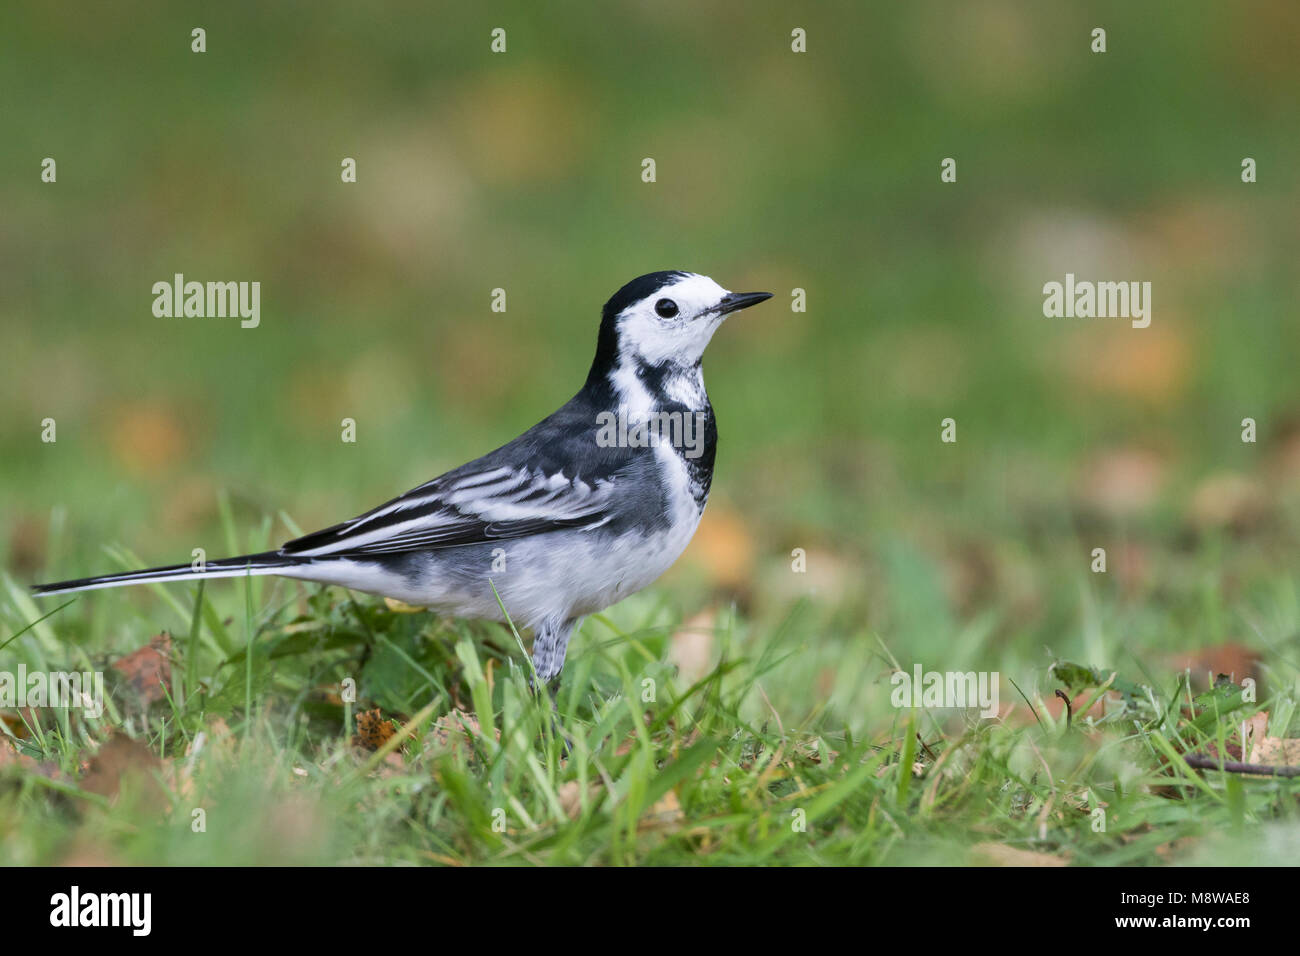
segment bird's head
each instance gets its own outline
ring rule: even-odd
[[[771,293],[732,293],[707,276],[679,271],[665,271],[644,275],[624,285],[604,306],[596,356],[589,380],[603,378],[615,369],[628,366],[697,365],[715,331],[729,314],[759,303],[771,297]]]

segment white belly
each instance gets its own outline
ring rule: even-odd
[[[562,620],[597,612],[648,586],[665,572],[685,550],[698,525],[702,510],[693,497],[685,465],[670,448],[656,448],[667,473],[668,505],[667,524],[651,532],[630,531],[613,538],[604,530],[554,532],[537,536],[502,540],[498,545],[448,549],[431,553],[429,572],[413,579],[368,563],[323,561],[278,572],[285,576],[340,585],[467,618],[502,620],[497,594],[517,625],[530,628],[545,620]]]

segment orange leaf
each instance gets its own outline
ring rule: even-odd
[[[148,645],[140,648],[110,665],[124,675],[128,684],[145,707],[154,702],[164,700],[171,685],[171,638],[169,633],[164,631],[152,639]]]

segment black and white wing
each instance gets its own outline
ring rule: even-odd
[[[446,548],[507,539],[562,529],[593,529],[611,521],[610,507],[616,476],[584,481],[560,471],[549,473],[538,468],[501,466],[475,470],[470,466],[445,475],[354,519],[291,541],[280,549],[283,554],[297,557],[356,556],[385,554],[432,548]]]

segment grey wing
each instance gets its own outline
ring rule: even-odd
[[[288,542],[279,551],[297,557],[356,556],[388,554],[427,548],[447,548],[519,537],[567,528],[596,528],[612,519],[611,507],[617,474],[589,481],[538,468],[484,467],[476,470],[471,466],[447,474],[356,518]]]

